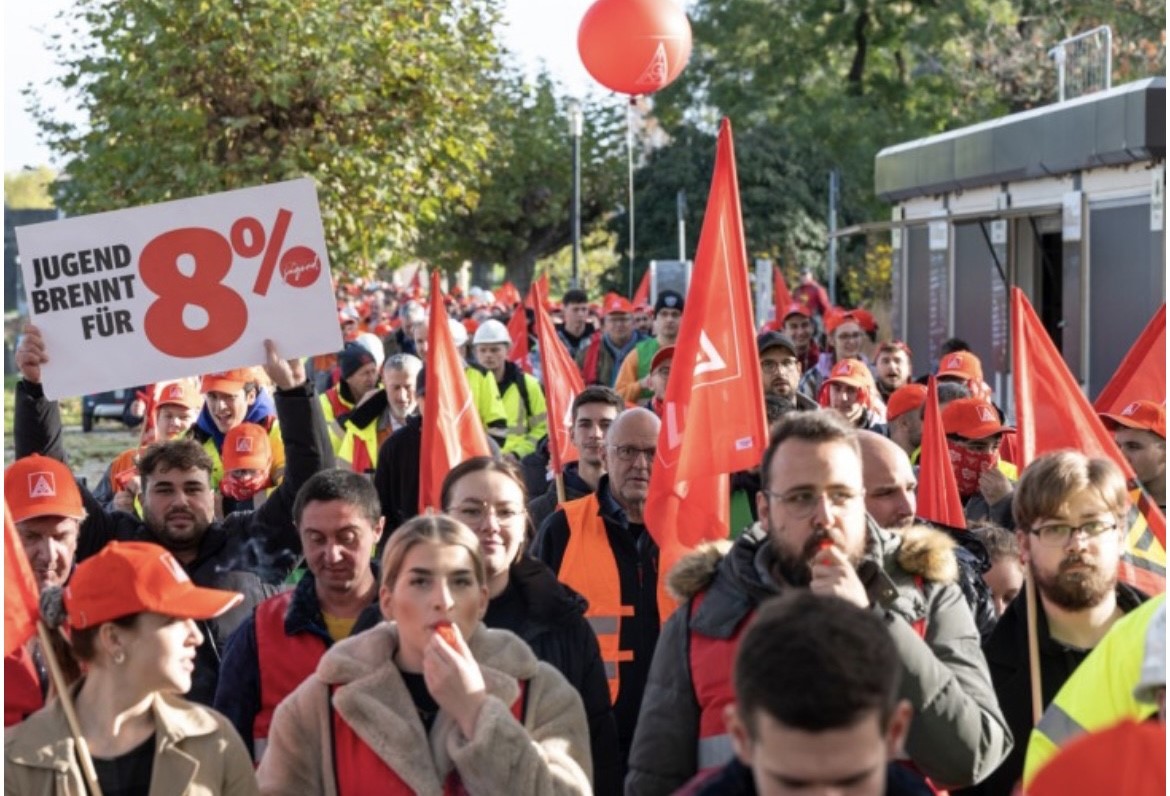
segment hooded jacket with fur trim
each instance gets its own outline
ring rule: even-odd
[[[907,699],[915,709],[905,751],[922,772],[944,787],[975,783],[993,771],[1011,748],[1011,736],[997,703],[970,610],[955,582],[958,573],[952,543],[944,534],[919,525],[896,535],[869,523],[867,553],[857,570],[875,611],[881,612],[904,664],[899,697]],[[670,588],[684,602],[665,624],[655,652],[630,759],[630,772],[626,781],[626,796],[673,793],[696,773],[700,710],[691,677],[689,649],[693,633],[728,640],[761,602],[792,586],[773,579],[775,553],[764,529],[758,523],[731,546],[707,547],[682,560],[671,573]],[[701,592],[707,592],[700,606],[692,612],[690,600]],[[925,639],[912,625],[925,618]]]
[[[363,741],[419,796],[442,796],[447,773],[456,768],[468,794],[537,793],[553,796],[592,793],[590,747],[586,718],[579,695],[551,665],[538,661],[527,645],[511,632],[479,626],[467,642],[481,668],[488,697],[478,716],[472,738],[465,738],[454,719],[441,710],[428,737],[397,666],[392,663],[398,645],[397,626],[389,621],[336,644],[323,657],[316,672],[277,707],[270,732],[269,745],[257,774],[262,794],[337,796],[336,777],[333,767],[330,692],[333,688],[332,706]],[[510,708],[520,694],[519,680],[527,680],[523,724],[514,718]]]

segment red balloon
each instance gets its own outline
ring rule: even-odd
[[[578,30],[578,49],[584,65],[592,77],[603,85],[615,91],[632,95],[652,94],[674,81],[685,67],[691,52],[692,40],[689,22],[680,4],[673,0],[597,0],[586,12]]]

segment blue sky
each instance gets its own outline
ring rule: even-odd
[[[19,90],[26,85],[44,86],[58,71],[45,47],[49,34],[61,26],[53,21],[58,13],[71,5],[70,0],[18,0],[3,3],[4,57],[3,153],[5,172],[52,162],[48,150],[37,142],[35,128]],[[576,32],[579,21],[593,0],[505,0],[505,22],[501,33],[506,46],[518,54],[527,68],[534,72],[542,61],[568,91],[574,94],[584,94],[593,84],[577,57]],[[47,94],[49,100],[61,102],[61,94]]]

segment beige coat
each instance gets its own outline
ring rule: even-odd
[[[217,712],[175,696],[156,694],[153,704],[156,724],[156,751],[148,796],[251,796],[258,793],[251,761],[246,748],[229,721]],[[13,796],[86,796],[87,792],[75,754],[75,746],[59,701],[54,699],[44,708],[5,732],[4,793]]]
[[[363,741],[420,796],[440,796],[446,775],[455,767],[471,796],[517,793],[547,796],[591,793],[591,761],[587,722],[579,695],[551,665],[538,661],[526,644],[510,632],[479,627],[469,640],[469,647],[481,667],[488,697],[480,712],[472,738],[465,738],[453,718],[440,710],[428,738],[398,668],[392,662],[397,646],[396,626],[386,622],[333,646],[320,661],[317,671],[278,706],[270,730],[268,746],[257,774],[263,794],[336,796],[329,690],[333,686],[333,707]],[[522,726],[511,713],[522,679],[528,682],[525,714]]]

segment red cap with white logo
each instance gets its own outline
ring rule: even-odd
[[[6,469],[4,480],[4,497],[10,509],[13,521],[17,523],[30,519],[47,516],[69,517],[81,520],[86,514],[79,489],[70,468],[59,460],[38,454],[34,454],[19,459]]]
[[[1109,430],[1114,431],[1121,427],[1150,431],[1165,439],[1166,435],[1166,413],[1164,405],[1148,400],[1138,400],[1130,403],[1119,413],[1103,413],[1099,415],[1103,423]]]

